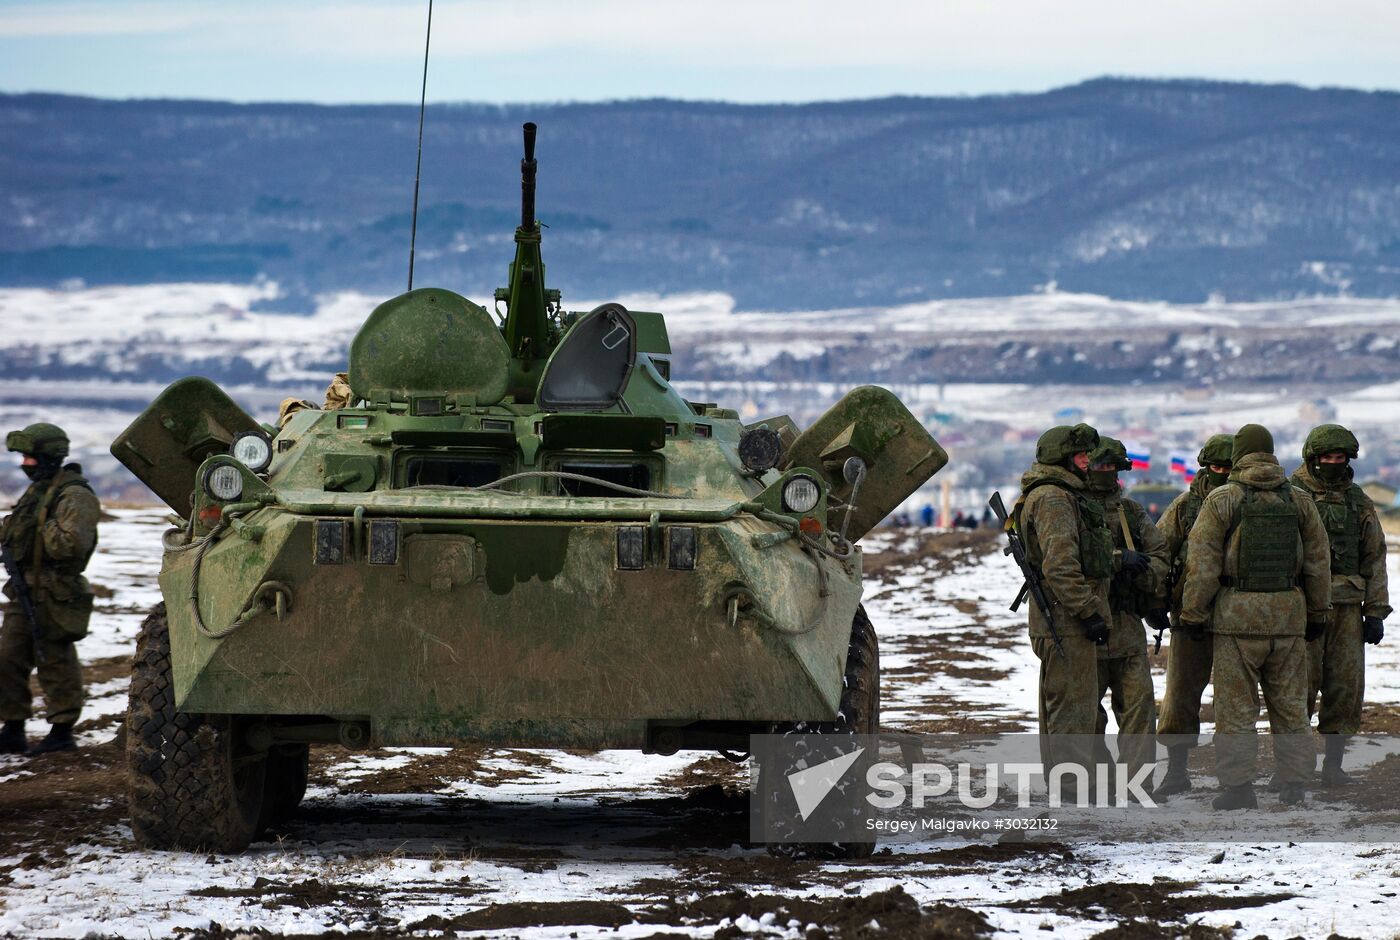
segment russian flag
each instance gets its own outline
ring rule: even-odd
[[[1184,481],[1189,484],[1193,482],[1197,474],[1197,469],[1193,467],[1186,467],[1183,473]]]
[[[1124,446],[1133,471],[1146,470],[1150,469],[1151,465],[1150,450],[1147,448],[1132,442],[1125,441]]]
[[[1194,468],[1191,467],[1191,458],[1189,454],[1182,452],[1175,451],[1170,454],[1169,462],[1170,460],[1169,469],[1171,473],[1183,476],[1189,479],[1194,476]]]

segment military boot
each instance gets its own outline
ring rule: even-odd
[[[0,727],[0,754],[23,754],[28,753],[29,749],[25,731],[25,722],[21,720],[7,720]]]
[[[1342,764],[1346,743],[1346,738],[1340,735],[1324,735],[1325,746],[1324,757],[1321,772],[1321,783],[1323,787],[1339,787],[1351,785],[1356,781],[1342,769]]]
[[[1165,797],[1190,790],[1192,785],[1186,768],[1190,750],[1188,746],[1184,745],[1171,745],[1167,746],[1168,764],[1167,769],[1162,781],[1155,789],[1156,795]]]
[[[1281,783],[1279,791],[1279,802],[1284,805],[1293,805],[1302,803],[1306,797],[1304,784],[1300,782]]]
[[[1257,808],[1258,804],[1253,785],[1248,783],[1240,785],[1227,787],[1212,801],[1212,807],[1217,810],[1252,809]]]
[[[48,734],[37,744],[31,749],[32,753],[39,754],[77,749],[77,743],[72,734],[73,723],[57,723],[52,725]]]

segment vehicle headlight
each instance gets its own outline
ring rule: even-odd
[[[815,508],[820,498],[820,490],[815,480],[805,476],[795,476],[785,484],[782,493],[784,506],[790,511],[798,513],[806,513]]]
[[[228,452],[237,460],[255,473],[261,473],[269,467],[272,457],[272,448],[270,440],[260,432],[244,432],[235,437]]]
[[[207,494],[214,499],[225,502],[236,500],[241,496],[243,487],[243,475],[237,467],[224,463],[213,466],[205,475],[203,485]]]

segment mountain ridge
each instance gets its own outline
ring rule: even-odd
[[[519,122],[528,117],[541,124],[539,209],[553,284],[576,294],[723,290],[749,308],[792,309],[1024,293],[1045,285],[1130,299],[1259,300],[1326,294],[1400,296],[1400,93],[1207,81],[1103,78],[1043,93],[949,98],[898,97],[795,104],[749,104],[661,99],[531,105],[451,103],[429,105],[417,280],[474,286],[503,280],[518,203]],[[189,99],[111,100],[31,92],[0,96],[0,136],[16,143],[0,156],[0,254],[0,285],[271,278],[305,296],[333,289],[392,290],[405,277],[416,106],[209,102]]]

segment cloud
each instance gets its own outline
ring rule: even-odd
[[[433,61],[461,87],[471,87],[502,100],[556,98],[562,85],[579,97],[616,97],[659,93],[758,100],[799,100],[805,97],[898,92],[926,94],[1043,88],[1097,75],[1188,76],[1378,87],[1400,87],[1400,4],[1389,0],[1175,0],[1163,4],[1109,0],[750,0],[434,0]],[[168,82],[170,92],[242,97],[254,87],[299,88],[321,100],[337,100],[334,87],[359,96],[386,82],[364,69],[412,70],[421,60],[426,0],[249,0],[220,4],[170,0],[48,0],[17,3],[0,0],[0,59],[68,42],[96,43],[151,74],[126,78],[126,85],[150,94],[153,81]],[[45,77],[69,89],[121,94],[123,75],[84,75],[89,61],[75,54],[71,64],[46,64]],[[29,83],[22,68],[0,67],[0,83]]]

